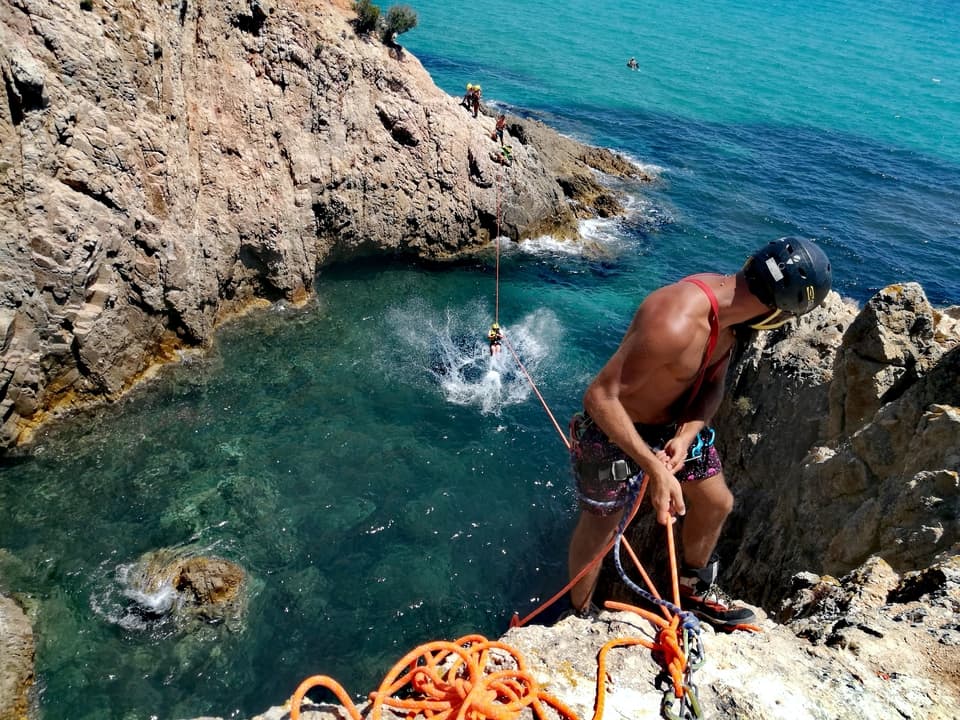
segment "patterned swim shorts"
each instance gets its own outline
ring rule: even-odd
[[[610,440],[585,412],[575,414],[570,422],[571,458],[577,485],[578,495],[585,510],[598,515],[609,515],[625,506],[629,493],[628,479],[641,472],[635,462]],[[687,460],[675,476],[681,483],[701,481],[719,474],[722,469],[720,457],[713,443],[715,435],[713,428],[705,427],[688,449]],[[652,449],[660,449],[676,434],[677,423],[660,425],[635,424],[635,428]]]

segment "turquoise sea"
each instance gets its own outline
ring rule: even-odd
[[[0,468],[0,584],[27,602],[36,620],[40,715],[44,720],[175,719],[207,715],[246,718],[286,699],[305,675],[331,674],[358,698],[374,688],[393,663],[419,642],[475,632],[498,636],[514,610],[525,613],[563,584],[566,543],[575,515],[564,448],[547,414],[506,352],[491,364],[483,337],[494,312],[493,256],[447,268],[369,261],[322,270],[316,300],[300,310],[280,305],[225,327],[209,357],[188,359],[116,405],[85,414],[43,434],[31,457],[7,460]],[[450,94],[461,95],[467,82],[482,83],[485,101],[542,120],[579,139],[617,149],[656,170],[659,180],[633,195],[628,218],[583,227],[606,252],[590,257],[548,238],[503,249],[500,321],[561,426],[576,407],[585,385],[615,347],[639,299],[652,288],[696,270],[734,271],[754,246],[785,233],[817,237],[833,259],[837,290],[860,302],[891,282],[917,280],[937,305],[960,304],[960,17],[952,1],[720,0],[681,3],[489,1],[475,4],[420,0],[418,28],[399,38]],[[220,555],[244,565],[252,578],[245,625],[183,636],[136,605],[128,568],[146,551],[167,548]]]

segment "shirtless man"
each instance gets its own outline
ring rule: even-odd
[[[682,542],[684,556],[679,578],[682,606],[717,626],[754,623],[753,611],[741,606],[726,607],[714,585],[719,563],[713,553],[734,500],[725,480],[709,423],[722,401],[727,366],[736,341],[734,327],[744,324],[761,331],[774,328],[819,306],[831,288],[831,267],[823,251],[811,241],[793,237],[776,240],[755,252],[735,275],[699,274],[654,291],[641,303],[619,347],[588,388],[583,399],[584,410],[571,420],[572,457],[581,509],[568,552],[571,579],[587,566],[613,536],[628,501],[628,477],[640,472],[648,478],[648,494],[659,523],[666,524],[683,515]],[[598,561],[570,591],[571,604],[577,612],[588,612],[601,565]]]

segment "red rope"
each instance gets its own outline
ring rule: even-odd
[[[528,381],[531,387],[543,406],[546,412],[568,450],[572,448],[569,440],[552,413],[543,397],[537,388],[536,385],[526,369],[508,338],[504,335],[503,339],[513,356],[519,367]]]

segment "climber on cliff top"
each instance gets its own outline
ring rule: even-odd
[[[753,611],[740,605],[730,606],[715,584],[719,563],[714,551],[735,499],[726,483],[710,422],[723,397],[725,376],[739,328],[770,330],[821,305],[831,287],[831,266],[824,252],[812,241],[792,237],[775,240],[753,253],[738,274],[696,274],[654,291],[642,301],[617,351],[596,376],[583,397],[583,410],[571,419],[571,454],[581,511],[570,542],[568,563],[571,579],[587,566],[611,539],[628,504],[631,479],[649,478],[648,493],[659,524],[667,524],[682,516],[682,564],[679,574],[681,606],[720,628],[755,623]],[[598,561],[569,592],[574,611],[588,614],[601,565]]]

